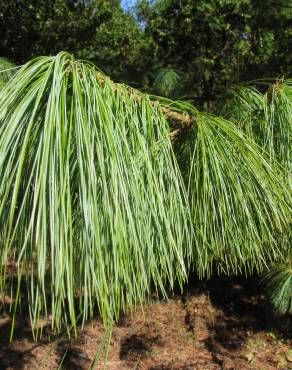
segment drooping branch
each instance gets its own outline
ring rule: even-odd
[[[153,107],[159,107],[161,111],[165,116],[169,120],[176,123],[175,128],[170,132],[170,136],[173,141],[183,132],[191,127],[196,124],[196,120],[194,116],[181,111],[173,110],[169,107],[163,106],[159,100],[151,99],[150,102]],[[97,73],[97,78],[101,85],[103,85],[107,81],[112,85],[113,89],[118,89],[119,83],[113,82],[110,78],[105,76],[101,73]],[[128,87],[128,92],[136,101],[141,102],[143,94],[138,90],[131,88],[133,87]]]
[[[84,322],[98,310],[105,325],[109,327],[122,311],[136,307],[150,295],[152,286],[166,295],[166,286],[171,288],[184,283],[192,269],[201,277],[210,277],[213,271],[226,274],[259,272],[275,259],[279,262],[287,253],[291,244],[276,243],[275,236],[286,230],[290,218],[291,196],[277,168],[259,151],[258,147],[233,123],[221,117],[199,112],[189,104],[150,96],[121,84],[114,84],[93,65],[86,62],[76,62],[70,54],[62,52],[55,57],[40,57],[26,63],[0,94],[0,259],[4,267],[11,261],[19,266],[17,281],[27,283],[32,325],[37,331],[41,320],[51,317],[53,330],[60,331],[65,323],[70,327],[76,328],[79,312]],[[175,138],[184,130],[197,123],[196,135],[183,143],[183,152],[176,152],[167,136]],[[1,267],[0,274],[2,294],[6,294],[6,269]],[[15,314],[20,300],[18,294],[14,300]],[[38,266],[33,270],[28,267],[34,263]]]

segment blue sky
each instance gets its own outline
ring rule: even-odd
[[[121,3],[124,9],[128,9],[134,5],[136,1],[137,0],[121,0]]]

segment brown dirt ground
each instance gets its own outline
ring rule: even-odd
[[[291,318],[279,319],[272,315],[264,298],[255,281],[239,280],[220,280],[204,283],[195,282],[185,290],[184,295],[175,295],[167,301],[153,297],[153,302],[144,306],[144,313],[140,308],[131,315],[124,315],[118,324],[114,327],[110,343],[107,365],[108,370],[199,370],[240,369],[253,370],[292,369],[292,347]],[[16,323],[14,341],[9,343],[11,317],[3,313],[0,317],[0,370],[11,369],[69,369],[89,369],[97,351],[103,332],[102,325],[98,319],[90,321],[79,333],[78,339],[70,340],[65,336],[51,336],[50,341],[47,332],[38,343],[33,341],[27,317],[23,314]],[[102,369],[104,364],[100,363],[96,369]]]

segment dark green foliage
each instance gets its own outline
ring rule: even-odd
[[[197,104],[210,108],[213,102],[221,96],[227,86],[242,81],[269,76],[291,73],[292,57],[291,45],[292,31],[292,12],[291,1],[287,0],[219,0],[159,0],[154,2],[149,0],[138,1],[138,14],[145,27],[145,32],[153,41],[155,47],[151,49],[154,61],[160,65],[166,65],[184,72],[188,97]]]
[[[292,7],[289,0],[179,0],[137,1],[136,9],[127,14],[122,8],[119,0],[12,0],[8,1],[0,0],[0,54],[20,64],[35,56],[44,55],[53,55],[62,50],[67,50],[82,58],[88,59],[96,63],[108,74],[115,78],[153,92],[150,75],[159,68],[166,68],[180,71],[184,74],[183,93],[174,96],[190,100],[197,106],[211,109],[214,103],[231,84],[256,78],[287,75],[291,72]],[[156,89],[155,93],[163,94],[163,90]]]
[[[119,0],[82,0],[78,1],[60,0],[16,0],[4,1],[0,0],[0,54],[20,64],[35,56],[44,55],[53,55],[63,50],[67,50],[79,57],[89,59],[96,62],[106,72],[115,78],[140,81],[142,72],[149,61],[147,55],[148,42],[144,37],[141,29],[133,17],[123,11]]]
[[[22,63],[33,56],[40,55],[53,54],[65,48],[72,51],[80,51],[85,49],[94,42],[95,30],[99,25],[110,17],[112,9],[118,6],[119,0],[70,1],[66,0],[12,0],[8,2],[0,0],[0,32],[1,36],[0,45],[0,55],[8,56],[13,60],[19,63]]]

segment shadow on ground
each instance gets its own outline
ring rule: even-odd
[[[191,278],[189,284],[185,288],[183,294],[176,294],[167,301],[153,296],[152,303],[145,306],[144,310],[138,309],[135,313],[121,316],[120,320],[114,328],[108,349],[108,369],[113,370],[139,369],[144,370],[199,370],[244,369],[257,370],[288,369],[292,368],[292,339],[291,326],[288,318],[278,318],[273,316],[273,312],[267,304],[256,278],[250,279],[213,279],[207,282],[201,282]],[[30,329],[28,312],[23,311],[16,321],[14,341],[10,344],[11,315],[2,313],[0,317],[0,369],[38,369],[58,369],[77,370],[90,368],[104,333],[102,325],[98,319],[90,321],[79,332],[78,338],[69,340],[66,335],[50,336],[47,329],[39,342],[34,342]],[[101,361],[96,368],[101,369],[103,365]]]

